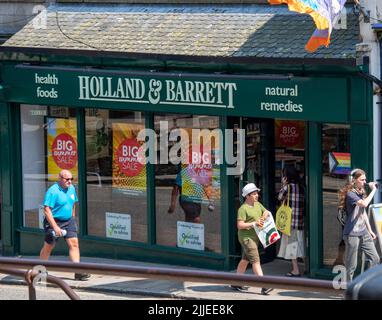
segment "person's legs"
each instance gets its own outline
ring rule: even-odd
[[[44,231],[45,233],[44,244],[40,252],[40,259],[44,260],[48,260],[54,248],[56,243],[56,239],[52,234],[53,229],[52,229],[50,225],[46,219],[44,219]]]
[[[298,264],[298,260],[296,259],[291,259],[292,268],[291,273],[294,275],[300,275],[300,272]]]
[[[201,217],[199,216],[196,217],[195,216],[191,222],[196,223],[201,223]]]
[[[67,238],[66,241],[68,245],[69,249],[69,256],[71,261],[76,263],[80,262],[80,254],[79,247],[78,238]]]
[[[46,242],[44,242],[44,244],[40,252],[40,259],[44,260],[48,260],[50,256],[53,249],[54,249],[55,245],[54,243],[50,244]]]
[[[237,267],[236,273],[243,274],[247,271],[246,270],[249,263],[249,262],[245,254],[245,250],[242,243],[242,257]],[[248,288],[248,287],[233,285],[231,285],[231,288],[237,290],[241,291],[242,290],[247,290]]]
[[[71,261],[75,263],[79,263],[80,261],[80,254],[78,238],[67,238],[66,241],[68,245],[69,249],[69,256]],[[90,276],[90,274],[84,273],[75,273],[75,277],[74,275],[75,280],[87,280]]]
[[[257,262],[252,264],[252,269],[255,275],[259,276],[263,276],[263,273],[260,262]]]
[[[237,267],[237,271],[235,272],[240,273],[245,273],[248,265],[249,261],[242,258]]]
[[[352,281],[354,273],[357,267],[358,252],[359,244],[359,238],[354,236],[345,236],[344,239],[346,248],[345,251],[345,265],[347,277],[347,282],[349,283]]]
[[[197,223],[201,223],[201,205],[200,203],[196,203],[187,201],[182,200],[184,201],[181,201],[181,206],[185,214],[185,220],[186,222]]]
[[[380,258],[376,249],[373,241],[369,233],[362,237],[360,247],[362,251],[363,251],[366,257],[366,258],[369,262],[369,268],[371,268],[375,266],[380,263]]]
[[[255,275],[259,276],[263,276],[263,273],[260,262],[260,258],[258,248],[258,243],[252,239],[245,239],[243,242],[243,247],[245,251],[245,254],[248,260],[252,265],[252,269]],[[270,288],[262,288],[261,290],[261,294],[266,295],[267,295],[274,289]]]

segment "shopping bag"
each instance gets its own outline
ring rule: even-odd
[[[346,223],[347,217],[347,213],[345,209],[343,208],[338,208],[337,215],[337,219],[343,228]]]
[[[285,204],[285,200],[279,208],[276,213],[276,226],[279,231],[289,236],[290,236],[291,232],[292,214],[292,209],[289,205],[289,185],[288,188],[287,204]]]
[[[269,214],[267,218],[265,220],[262,228],[261,228],[255,224],[253,224],[253,226],[263,247],[265,248],[274,243],[280,239],[280,235],[277,230],[276,227],[272,214]]]

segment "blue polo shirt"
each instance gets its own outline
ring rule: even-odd
[[[56,219],[63,220],[67,220],[71,219],[72,215],[72,210],[74,205],[78,200],[74,186],[72,184],[68,189],[64,189],[57,183],[56,183],[50,187],[46,193],[45,196],[43,205],[51,208],[53,216]]]

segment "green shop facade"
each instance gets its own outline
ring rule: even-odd
[[[126,55],[101,52],[50,50],[15,50],[3,48],[0,68],[1,178],[1,241],[3,255],[38,255],[44,238],[41,226],[43,197],[47,189],[56,179],[59,169],[70,169],[73,173],[79,198],[77,209],[81,255],[136,260],[228,270],[234,269],[240,257],[240,247],[237,240],[236,213],[242,199],[240,190],[246,182],[255,182],[261,189],[261,202],[275,214],[277,208],[277,194],[280,187],[282,167],[293,165],[299,169],[306,188],[305,210],[306,268],[311,277],[330,277],[333,266],[341,262],[341,231],[336,219],[337,191],[346,181],[346,167],[363,167],[372,177],[373,151],[371,85],[353,64],[354,60],[204,58],[156,55]],[[212,177],[202,191],[183,189],[194,194],[200,213],[198,223],[191,222],[177,201],[171,210],[174,185],[182,166],[165,161],[138,163],[130,153],[137,144],[137,134],[142,129],[151,129],[157,134],[154,140],[145,140],[155,148],[145,154],[148,158],[170,151],[173,141],[160,130],[163,123],[168,124],[168,130],[214,129],[231,129],[234,134],[240,129],[245,129],[244,148],[236,147],[224,134],[215,139],[213,150],[222,152],[221,161],[211,169]],[[236,174],[227,174],[234,165],[226,160],[232,149],[244,159],[244,171]],[[276,256],[277,244],[262,251],[263,260],[272,261]],[[66,254],[65,242],[59,241],[54,254]]]

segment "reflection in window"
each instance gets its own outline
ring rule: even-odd
[[[168,164],[161,163],[156,166],[155,180],[156,196],[156,224],[157,244],[185,248],[195,250],[221,252],[221,232],[220,175],[220,160],[221,138],[218,133],[219,123],[219,117],[183,115],[164,115],[155,117],[155,128],[158,138],[159,154],[169,154]],[[193,129],[207,129],[205,138],[201,138]],[[168,132],[164,133],[160,129],[163,124],[168,127]],[[162,140],[168,140],[168,145],[164,144]],[[199,163],[195,163],[196,159],[200,159]]]
[[[45,193],[49,187],[57,181],[59,172],[64,169],[71,171],[75,179],[74,182],[75,187],[78,180],[78,160],[77,137],[77,130],[75,110],[63,107],[52,107],[36,105],[21,105],[20,110],[21,115],[22,159],[23,181],[23,225],[26,227],[43,228],[42,224],[44,216],[42,205]]]
[[[342,229],[336,218],[337,214],[338,200],[338,190],[346,184],[351,165],[350,158],[350,126],[346,125],[339,125],[325,124],[322,128],[322,147],[323,197],[323,264],[327,266],[339,265],[343,265],[343,261],[344,245],[342,241]]]
[[[99,109],[87,109],[85,121],[86,125],[86,152],[87,176],[88,224],[88,234],[102,237],[143,242],[147,242],[147,203],[146,184],[146,166],[140,162],[138,150],[142,143],[136,140],[139,131],[145,128],[143,113],[139,112],[119,111]]]

